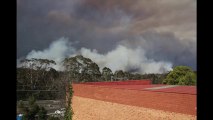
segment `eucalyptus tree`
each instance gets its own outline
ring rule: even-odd
[[[111,81],[112,79],[113,74],[110,68],[104,67],[102,70],[102,77],[104,81]]]
[[[67,58],[65,58],[63,62],[63,65],[65,69],[65,72],[68,72],[69,74],[70,79],[72,79],[72,82],[78,82],[95,81],[99,81],[101,76],[101,74],[99,70],[99,66],[94,62],[91,59],[83,57],[82,55],[76,55],[78,56]]]

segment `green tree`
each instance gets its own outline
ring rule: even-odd
[[[141,77],[142,75],[138,73],[134,74],[133,73],[132,79],[135,80],[139,80],[143,77]]]
[[[124,72],[122,70],[118,70],[116,71],[115,71],[114,75],[114,79],[117,80],[123,80],[125,76]]]
[[[60,118],[58,117],[50,116],[50,118],[49,116],[47,120],[60,120]]]
[[[67,97],[68,101],[67,99],[67,106],[66,107],[64,119],[67,120],[72,120],[72,117],[74,113],[73,112],[71,104],[72,104],[72,100],[73,92],[72,85],[68,84],[68,91],[69,93]]]
[[[173,69],[174,70],[170,72],[163,81],[163,84],[178,85],[195,85],[196,83],[196,75],[190,67],[186,66],[177,66]]]
[[[125,71],[124,74],[124,80],[128,80],[131,79],[131,75],[130,72]]]
[[[38,113],[38,119],[41,120],[47,120],[47,116],[46,113],[47,115],[47,110],[43,107],[41,107]]]
[[[101,77],[101,72],[99,70],[99,66],[94,62],[90,59],[88,58],[86,58],[81,55],[78,55],[74,57],[66,58],[64,59],[63,64],[65,68],[65,71],[68,71],[72,80],[74,81],[72,82],[88,82],[99,81]]]
[[[19,102],[18,105],[19,108],[24,108],[22,113],[24,114],[23,116],[23,120],[38,120],[36,119],[41,120],[47,120],[47,110],[43,107],[38,106],[36,102],[36,100],[34,96],[32,96],[28,98],[28,104],[27,108],[26,105],[25,107],[22,101]]]
[[[113,74],[111,70],[112,69],[110,69],[106,67],[105,66],[102,70],[102,76],[104,81],[111,81],[111,77]]]
[[[25,108],[24,104],[22,100],[20,100],[17,104],[17,113],[19,114],[23,114],[25,110]]]
[[[35,119],[35,115],[39,112],[40,108],[39,107],[36,103],[36,100],[34,96],[32,96],[31,98],[30,96],[28,103],[29,101],[29,106],[28,119],[33,120]]]
[[[40,79],[41,78],[45,79],[44,75],[45,77],[47,73],[46,71],[50,69],[51,69],[52,64],[53,65],[56,65],[55,61],[46,59],[40,59],[32,58],[30,59],[25,59],[21,60],[21,68],[28,68],[29,70],[30,71],[26,71],[28,75],[27,74],[28,78],[28,82],[30,80],[31,89],[35,88],[33,87],[37,85]]]
[[[57,64],[52,60],[44,59],[37,59],[33,58],[31,59],[25,59],[21,61],[21,63],[20,67],[17,68],[17,91],[17,99],[20,100],[20,99],[25,100],[30,96],[33,95],[35,95],[37,99],[53,99],[56,97],[55,93],[51,92],[47,92],[31,91],[19,91],[22,90],[56,90],[57,86],[56,81],[58,79],[59,75],[58,71],[50,67]]]
[[[73,73],[75,70],[77,74],[78,72],[79,74],[79,70],[82,68],[78,66],[82,63],[82,62],[86,62],[81,60],[83,56],[76,56],[78,57],[67,58],[65,58],[64,62],[63,60],[63,65],[65,69],[65,74],[64,74],[65,76],[64,77],[66,81],[66,108],[64,116],[64,120],[72,120],[73,112],[71,104],[72,104],[73,91],[72,84],[74,79],[76,79],[76,77]],[[85,69],[82,69],[81,72],[85,72]],[[77,59],[75,58],[80,57],[81,59]],[[81,62],[76,62],[79,61]],[[80,77],[82,76],[77,76]],[[73,64],[74,66],[72,66]],[[76,64],[77,66],[75,66]]]

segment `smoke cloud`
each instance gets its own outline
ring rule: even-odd
[[[82,48],[78,50],[74,47],[72,43],[67,40],[69,39],[64,38],[60,38],[60,39],[51,43],[49,47],[48,48],[41,51],[37,51],[33,50],[26,56],[27,59],[34,58],[50,59],[56,61],[57,65],[52,67],[58,70],[63,70],[62,66],[61,68],[61,63],[64,58],[67,57],[76,56],[74,55],[80,54],[84,56],[85,57],[89,58],[99,65],[100,69],[104,67],[108,67],[114,72],[117,70],[121,70],[128,71],[137,70],[137,72],[142,73],[161,73],[172,70],[172,63],[167,61],[156,61],[152,59],[148,59],[145,54],[147,52],[140,47],[134,48],[127,48],[126,46],[122,45],[117,45],[116,48],[110,51],[105,54],[98,53],[98,51],[94,49],[93,50],[86,48]]]
[[[57,65],[51,66],[57,70],[63,70],[63,67],[61,65],[62,60],[66,57],[70,57],[68,56],[71,55],[75,53],[76,51],[74,47],[72,47],[72,43],[67,40],[69,39],[61,37],[63,38],[58,39],[60,40],[55,41],[50,44],[49,48],[45,49],[42,51],[38,51],[32,50],[26,57],[26,59],[37,58],[53,60],[57,63],[55,64]]]
[[[52,59],[61,58],[64,56],[75,54],[85,54],[87,50],[88,56],[98,63],[100,67],[110,65],[102,59],[107,59],[111,61],[112,69],[122,68],[126,70],[144,72],[151,71],[145,66],[149,64],[144,64],[142,68],[137,66],[138,61],[141,63],[156,63],[161,64],[170,62],[173,66],[180,65],[184,65],[189,66],[196,70],[196,20],[197,14],[196,8],[197,4],[197,0],[182,0],[180,1],[174,0],[96,0],[19,0],[17,2],[17,57],[19,58],[28,56],[37,57],[47,56]],[[50,47],[49,45],[62,36],[68,37],[67,38],[66,42],[61,42],[61,45],[66,47]],[[116,58],[112,58],[114,54],[120,54],[122,60],[119,61],[125,65],[121,67],[120,63],[114,62],[112,61]],[[131,52],[137,53],[138,54],[134,56],[128,52]],[[121,56],[124,54],[128,56],[128,60],[124,57]],[[67,49],[72,49],[76,49],[71,52]],[[119,53],[121,49],[126,52]],[[67,45],[68,43],[72,43],[72,45]],[[119,56],[115,55],[117,60]],[[160,67],[156,68],[158,72]],[[51,51],[55,51],[56,52],[48,53]],[[74,43],[78,40],[78,44]],[[59,49],[57,53],[56,49]],[[141,60],[136,60],[140,58]]]
[[[106,54],[100,54],[95,50],[91,51],[90,49],[82,48],[80,51],[80,52],[83,56],[91,58],[93,60],[100,65],[101,68],[105,67],[105,66],[110,68],[114,73],[116,71],[114,70],[118,70],[131,71],[137,69],[139,73],[161,73],[172,70],[172,63],[163,61],[158,61],[158,62],[152,59],[148,59],[145,55],[145,51],[141,48],[139,47],[134,49],[128,48],[122,45],[118,45],[114,50],[110,51]]]

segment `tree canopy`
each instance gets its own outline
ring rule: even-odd
[[[101,77],[101,72],[99,70],[99,66],[94,62],[90,59],[88,58],[86,58],[81,55],[78,55],[74,57],[66,58],[64,59],[63,64],[65,68],[65,71],[69,72],[70,76],[71,77],[72,77],[73,82],[82,82],[95,81],[99,81]]]
[[[174,67],[173,71],[170,72],[163,81],[163,84],[180,85],[195,85],[196,83],[196,75],[190,67],[186,66],[178,66]]]
[[[111,78],[113,74],[110,68],[104,67],[102,70],[102,79],[105,81],[111,81]]]

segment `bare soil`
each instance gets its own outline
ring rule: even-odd
[[[107,102],[116,103],[133,106],[147,108],[149,108],[157,110],[161,110],[171,112],[186,114],[196,116],[196,94],[189,94],[169,93],[162,92],[146,91],[134,90],[122,89],[103,87],[86,85],[82,85],[77,84],[73,85],[74,91],[74,96],[77,96],[81,97],[94,99],[103,101]],[[95,106],[91,106],[90,110],[94,110],[91,108],[97,108],[96,104],[94,104],[90,103]],[[119,116],[124,113],[117,112],[113,114],[120,114]],[[76,104],[75,102],[76,100],[73,101],[74,105]],[[90,113],[92,114],[96,114],[96,113]],[[99,113],[97,113],[97,115],[99,115]],[[115,109],[118,110],[119,112],[119,109]],[[101,114],[100,117],[102,116]]]
[[[74,113],[73,120],[196,120],[196,116],[178,113],[159,110],[148,108],[133,106],[122,104],[109,102],[98,100],[87,98],[82,97],[74,96],[72,102],[73,103],[72,105]]]

